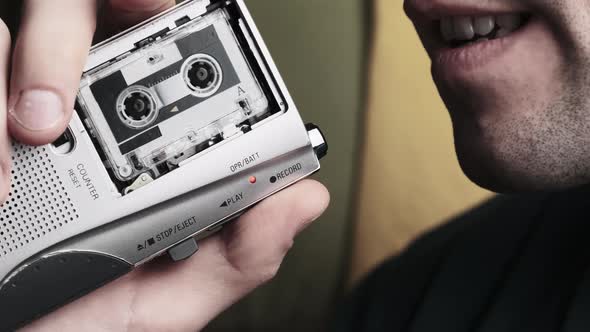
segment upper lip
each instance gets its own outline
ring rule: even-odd
[[[412,20],[437,20],[445,17],[490,15],[509,13],[522,12],[526,10],[516,1],[510,1],[509,4],[503,1],[461,0],[406,0],[404,4],[405,11]]]

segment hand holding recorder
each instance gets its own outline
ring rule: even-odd
[[[265,197],[318,169],[310,154],[316,146],[303,144],[299,149],[246,151],[236,146],[277,125],[280,132],[294,131],[293,137],[301,137],[298,114],[262,44],[258,50],[259,37],[241,2],[192,1],[207,5],[203,21],[188,7],[170,12],[176,26],[162,34],[139,40],[127,58],[115,54],[112,67],[100,64],[100,57],[122,46],[108,43],[91,54],[98,66],[88,65],[88,53],[98,25],[97,35],[115,32],[173,7],[174,0],[115,0],[100,2],[100,9],[95,0],[30,0],[26,3],[11,63],[10,38],[5,29],[1,36],[0,117],[1,138],[2,192],[8,195],[12,150],[32,158],[24,146],[11,147],[8,131],[23,144],[47,145],[47,157],[37,163],[54,163],[58,180],[71,180],[72,188],[61,188],[60,195],[67,195],[73,218],[70,224],[42,226],[43,217],[29,219],[39,225],[5,226],[4,233],[19,234],[19,227],[33,227],[34,237],[19,242],[0,237],[0,268],[4,268],[0,300],[2,306],[27,307],[46,302],[29,315],[38,316],[77,297],[76,293],[68,294],[61,302],[49,303],[56,294],[26,292],[66,275],[74,285],[85,277],[84,270],[68,275],[80,267],[101,274],[107,268],[126,269],[156,258],[154,263],[138,268],[106,286],[38,320],[24,329],[53,331],[132,330],[193,330],[203,328],[208,321],[254,288],[274,276],[294,237],[325,210],[329,199],[326,189],[314,181],[305,180],[246,210]],[[152,189],[163,188],[179,174],[189,174],[193,165],[199,169],[228,167],[229,175],[205,180],[197,187],[174,194]],[[183,123],[191,123],[190,113],[210,103],[219,110],[235,91],[234,107],[213,122],[175,130],[166,127],[184,115]],[[204,233],[241,214],[240,220],[200,242],[199,253],[191,258],[187,253],[191,244],[180,239]],[[88,161],[61,165],[57,155],[63,152],[65,160],[85,151],[84,145],[98,151],[104,170]],[[116,75],[122,75],[124,83],[115,94],[111,117],[101,104],[110,94],[99,88],[102,83],[109,88],[116,85]],[[224,209],[223,217],[201,212],[206,208],[180,213],[200,203],[199,197],[212,197],[216,209]],[[148,146],[137,141],[124,144],[156,127],[161,135]],[[251,182],[257,177],[271,182],[251,192],[241,187],[243,175]],[[100,214],[119,214],[121,219],[101,228],[102,221],[89,216]],[[36,171],[17,159],[15,173],[20,175]],[[154,66],[155,79],[147,77],[136,63]],[[155,203],[156,210],[136,205],[146,200]],[[117,212],[119,206],[132,207],[139,212]],[[183,82],[186,86],[173,90],[164,85]],[[95,228],[75,229],[85,222],[97,224]],[[157,258],[163,252],[180,261],[171,265],[169,257]],[[150,229],[157,221],[144,221],[159,217],[161,229]],[[14,196],[6,203],[20,212]],[[116,234],[127,239],[104,244]],[[88,280],[86,287],[100,287],[97,280]],[[229,41],[236,32],[240,36],[235,47]],[[167,211],[174,211],[174,221],[166,221]],[[203,48],[204,33],[213,37]],[[88,174],[94,174],[92,187],[88,186]],[[58,282],[47,289],[68,287]],[[201,141],[206,133],[216,140]],[[213,155],[236,155],[226,160]],[[237,131],[230,126],[238,116]],[[185,98],[178,92],[188,88]],[[142,33],[135,30],[130,39]],[[144,230],[148,236],[136,235]],[[226,192],[219,196],[220,186]],[[6,82],[10,70],[11,83]]]

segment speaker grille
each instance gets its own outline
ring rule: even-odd
[[[13,164],[11,189],[8,199],[0,208],[0,257],[6,256],[70,223],[76,222],[79,218],[76,210],[49,156],[47,147],[32,147],[19,144],[13,144],[13,155],[12,160]]]

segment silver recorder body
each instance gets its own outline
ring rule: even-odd
[[[77,108],[67,132],[55,143],[40,148],[13,144],[12,189],[8,200],[0,209],[0,331],[8,331],[51,311],[127,273],[136,267],[167,252],[174,261],[188,258],[198,250],[197,241],[212,234],[259,201],[319,170],[319,160],[328,150],[319,128],[304,124],[250,15],[242,0],[193,0],[184,2],[160,15],[93,47],[81,82]]]

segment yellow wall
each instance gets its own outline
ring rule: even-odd
[[[352,281],[357,280],[382,260],[397,252],[423,231],[441,222],[490,195],[467,180],[461,172],[454,153],[450,120],[430,78],[429,61],[410,22],[404,15],[400,1],[376,0],[375,11],[377,25],[371,75],[364,155],[364,161],[359,195],[360,205],[357,216],[352,267]]]

